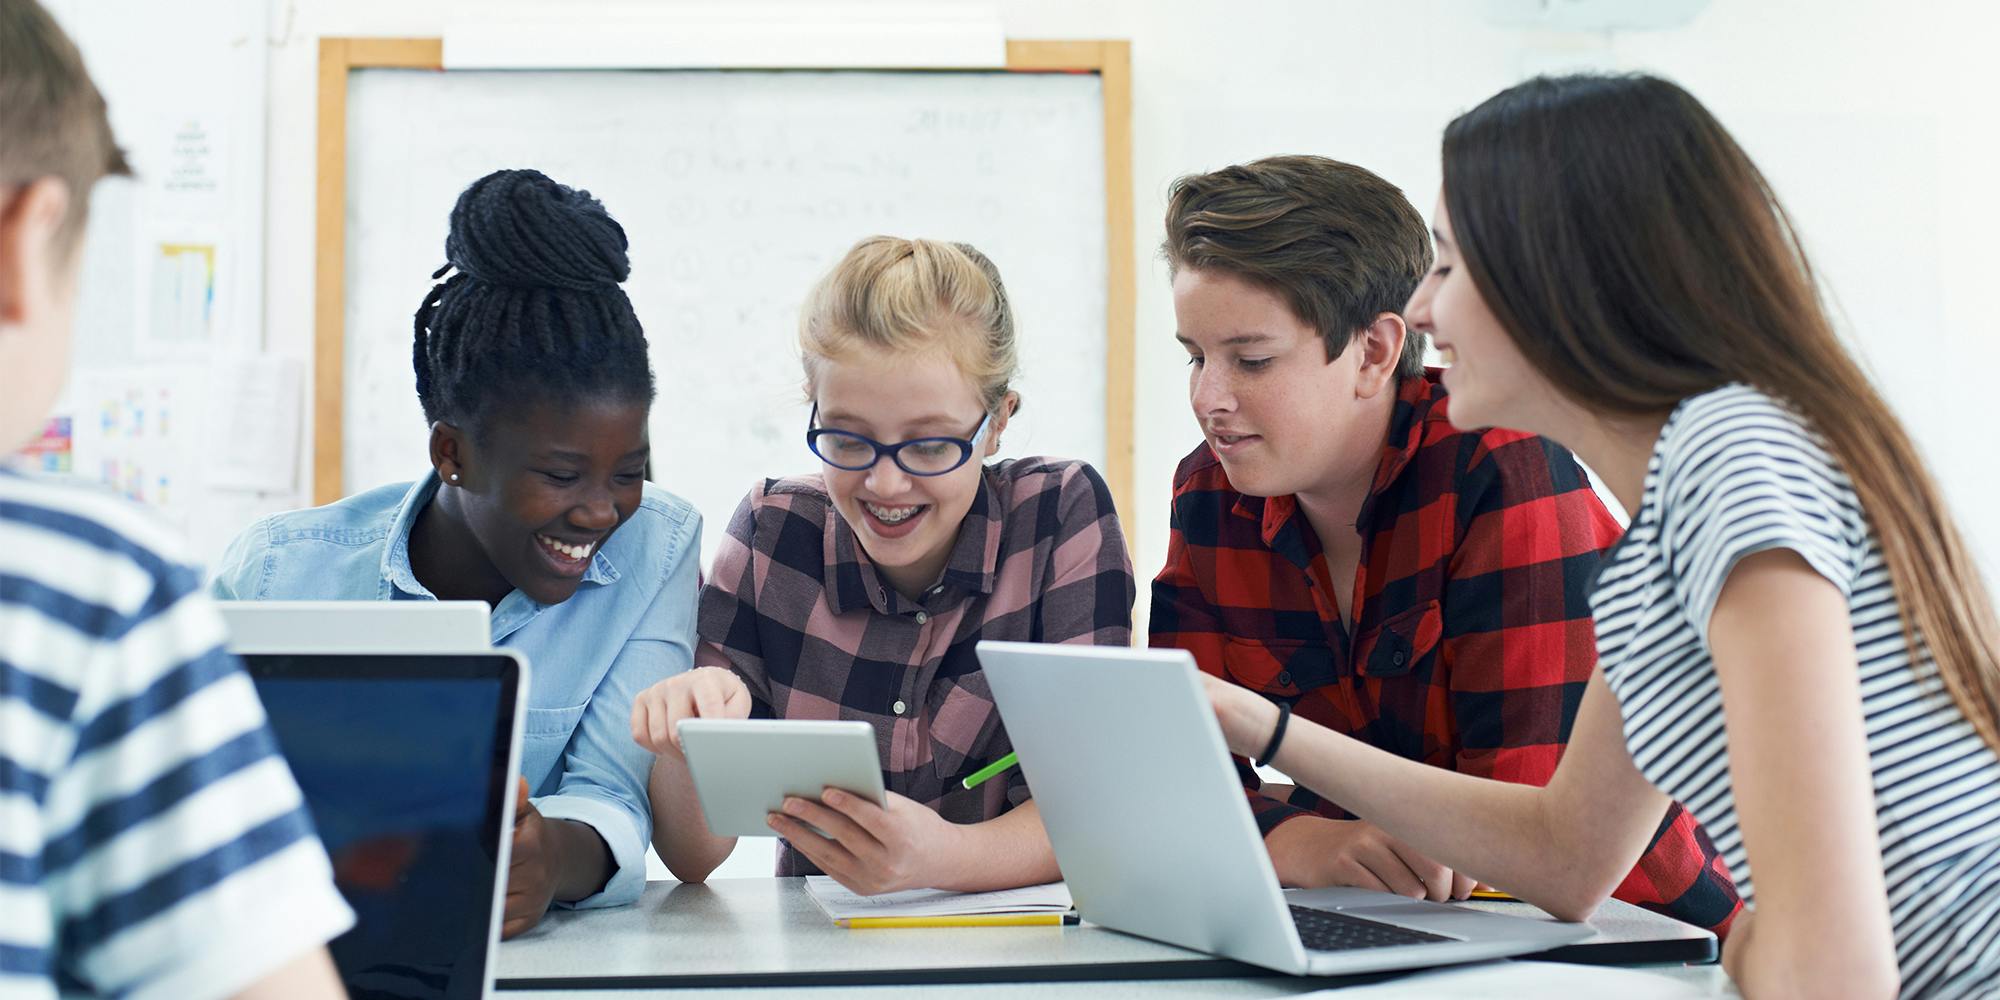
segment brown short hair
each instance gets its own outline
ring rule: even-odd
[[[91,188],[103,177],[131,173],[111,131],[103,98],[91,80],[76,47],[36,0],[0,0],[0,186],[22,185],[47,176],[61,179],[69,189],[70,203],[56,240],[67,248],[81,231]]]
[[[1177,179],[1170,189],[1163,254],[1173,272],[1186,268],[1226,272],[1278,293],[1300,320],[1320,330],[1329,362],[1339,357],[1355,334],[1385,312],[1399,314],[1432,264],[1433,254],[1425,222],[1400,190],[1369,170],[1323,157],[1291,154]],[[1423,373],[1424,338],[1413,330],[1407,334],[1397,372],[1404,377]]]

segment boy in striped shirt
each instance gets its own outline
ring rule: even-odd
[[[150,997],[340,997],[342,990],[323,944],[353,923],[289,771],[279,755],[248,677],[222,648],[223,623],[199,590],[198,577],[142,511],[111,498],[0,473],[0,995],[26,997],[86,994]],[[98,178],[127,172],[98,95],[75,48],[34,0],[0,0],[0,374],[0,452],[11,451],[43,420],[64,379],[87,195]]]

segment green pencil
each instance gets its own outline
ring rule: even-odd
[[[1017,763],[1017,753],[1010,752],[1006,755],[963,779],[962,787],[969,790],[991,778],[1012,767]]]

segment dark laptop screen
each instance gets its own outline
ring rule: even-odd
[[[508,752],[518,675],[510,658],[485,654],[352,655],[255,655],[244,657],[277,737],[333,864],[337,885],[358,916],[356,927],[331,943],[331,952],[352,998],[478,997],[481,993],[495,886],[497,851],[508,771]]]

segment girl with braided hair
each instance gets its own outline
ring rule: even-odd
[[[522,804],[516,818],[503,931],[509,937],[535,925],[551,903],[594,907],[632,902],[642,891],[651,814],[645,785],[652,758],[629,739],[628,709],[640,690],[690,667],[701,519],[688,503],[647,483],[648,411],[655,392],[643,331],[620,284],[629,274],[625,233],[595,198],[531,170],[503,170],[479,179],[463,192],[452,212],[444,266],[416,313],[413,352],[417,391],[430,429],[430,472],[416,483],[379,487],[324,507],[275,515],[255,524],[232,543],[213,587],[218,596],[237,599],[480,600],[492,607],[492,642],[525,653],[534,665],[522,752]]]

